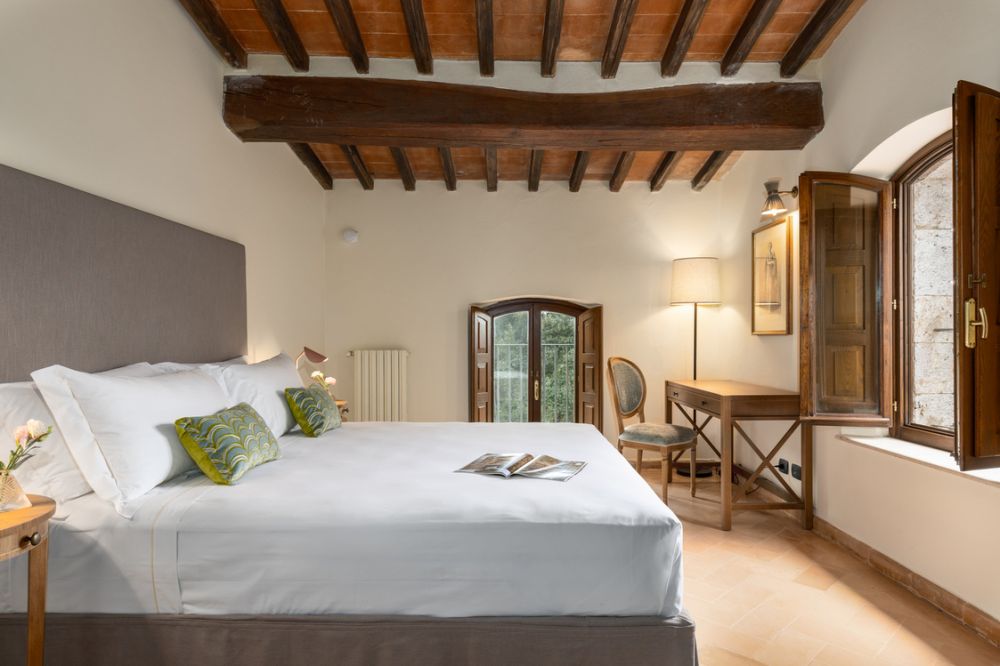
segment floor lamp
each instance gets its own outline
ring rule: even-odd
[[[718,305],[721,301],[718,259],[713,257],[693,257],[674,260],[672,266],[671,305],[693,304],[693,379],[697,379],[697,343],[698,313],[699,305]],[[678,475],[687,476],[687,467],[681,466],[677,468]],[[692,418],[697,425],[698,419],[697,410],[692,410]],[[688,455],[695,455],[696,448]],[[698,476],[702,475],[699,471]]]

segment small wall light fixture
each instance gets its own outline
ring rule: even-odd
[[[310,363],[318,365],[327,361],[327,356],[306,346],[299,355],[295,358],[296,369],[303,358],[307,359]]]
[[[356,229],[352,228],[347,228],[343,230],[341,235],[343,240],[346,244],[352,245],[358,243],[360,234]]]
[[[765,202],[761,212],[762,216],[775,217],[789,211],[783,200],[781,195],[791,195],[792,198],[798,198],[799,190],[797,186],[788,191],[780,191],[780,180],[771,180],[764,183],[767,194]]]

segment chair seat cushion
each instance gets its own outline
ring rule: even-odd
[[[694,441],[695,432],[690,428],[667,424],[656,424],[640,423],[630,425],[625,428],[619,439],[623,442],[628,442],[666,446]]]

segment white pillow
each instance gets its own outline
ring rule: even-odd
[[[14,447],[12,432],[15,428],[26,423],[30,419],[36,419],[54,427],[49,437],[33,449],[33,455],[14,471],[14,475],[26,492],[48,496],[60,504],[93,491],[77,467],[56,424],[53,416],[34,384],[30,382],[0,384],[0,453],[5,463],[10,450]]]
[[[152,367],[163,372],[177,372],[189,370],[196,370],[208,367],[218,366],[222,367],[232,365],[247,365],[247,360],[245,356],[241,356],[224,361],[211,363],[184,363],[168,361],[154,364]]]
[[[302,382],[293,360],[285,354],[281,354],[262,362],[249,365],[230,365],[218,369],[229,396],[231,405],[245,402],[251,405],[261,416],[267,425],[276,436],[280,436],[290,431],[296,424],[285,397],[284,390],[291,387],[302,387]]]
[[[86,429],[80,429],[71,437],[64,426],[66,441],[87,480],[99,496],[113,502],[119,513],[129,518],[136,508],[129,503],[147,493],[161,483],[195,467],[177,437],[173,421],[185,416],[209,414],[226,407],[227,399],[219,383],[200,371],[189,371],[145,377],[109,377],[78,372],[57,366],[32,373],[39,386],[61,382],[68,387],[85,421]],[[60,414],[53,407],[53,412],[61,428]]]

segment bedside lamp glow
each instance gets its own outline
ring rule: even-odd
[[[694,315],[693,320],[694,329],[693,336],[693,378],[697,380],[697,318],[699,305],[717,305],[721,303],[721,292],[719,270],[719,260],[714,257],[693,257],[674,260],[672,266],[671,305],[693,304]]]

